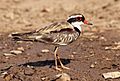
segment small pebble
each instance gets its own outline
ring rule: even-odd
[[[110,50],[112,48],[110,47],[105,47],[105,50]]]
[[[22,51],[24,51],[24,48],[22,47],[18,47],[17,50]]]
[[[55,75],[56,78],[52,81],[70,81],[70,76],[69,75],[65,73],[62,73],[60,74]]]
[[[105,79],[114,78],[120,78],[120,72],[116,71],[117,72],[110,72],[104,73],[102,74]]]
[[[108,41],[107,40],[105,37],[100,37],[100,40]]]
[[[77,54],[77,52],[72,52],[73,54]]]
[[[47,81],[46,80],[48,81],[48,77],[44,77],[40,79],[43,81]]]
[[[97,63],[95,60],[94,64],[96,65]]]
[[[8,53],[4,53],[5,56],[14,56],[14,54]]]
[[[25,70],[24,73],[25,75],[32,76],[34,74],[34,70],[31,68],[29,68]]]
[[[105,58],[106,61],[110,61],[112,59],[108,58]]]
[[[47,49],[45,49],[40,51],[43,53],[48,53],[50,51]]]
[[[27,65],[28,68],[35,68],[33,66]]]
[[[94,68],[95,66],[96,65],[92,64],[91,63],[90,68]]]
[[[23,43],[23,41],[17,41],[16,43],[21,44],[19,43]]]
[[[16,54],[21,54],[23,52],[18,50],[17,50],[13,50],[9,52],[14,54],[18,55]]]

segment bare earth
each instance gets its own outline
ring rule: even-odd
[[[13,32],[24,32],[37,29],[38,28],[43,27],[47,25],[52,22],[57,21],[65,20],[68,16],[74,13],[83,13],[87,20],[91,21],[94,25],[90,27],[86,26],[84,27],[83,25],[83,31],[80,38],[76,41],[70,45],[64,47],[60,47],[59,51],[58,52],[64,65],[71,68],[70,70],[63,70],[63,72],[68,74],[71,78],[71,81],[120,81],[120,78],[114,79],[106,79],[101,75],[104,73],[109,72],[120,71],[120,0],[0,0],[0,81],[52,81],[55,75],[61,73],[61,72],[55,70],[54,67],[54,56],[53,54],[54,46],[36,42],[32,43],[33,42],[17,42],[12,40],[8,35]],[[13,50],[22,50],[20,54],[11,54],[10,51]],[[49,49],[49,52],[44,53],[40,51],[45,49]]]

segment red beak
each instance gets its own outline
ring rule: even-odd
[[[84,24],[90,25],[94,25],[93,24],[85,20],[84,19]]]

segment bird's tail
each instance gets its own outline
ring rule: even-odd
[[[13,40],[20,41],[34,41],[34,39],[29,37],[31,36],[35,33],[33,32],[28,32],[26,33],[14,33],[10,34],[10,36]]]

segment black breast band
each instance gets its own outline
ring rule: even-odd
[[[76,27],[73,28],[79,33],[80,36],[81,31]]]

